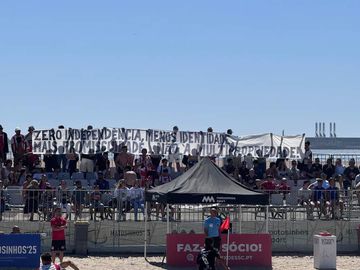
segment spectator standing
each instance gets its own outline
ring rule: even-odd
[[[51,150],[47,150],[46,153],[47,154],[44,154],[43,160],[45,164],[45,172],[57,172],[59,170],[59,166],[58,164],[56,155],[52,154]]]
[[[102,193],[100,191],[99,185],[94,184],[94,191],[91,193],[90,198],[90,220],[96,220],[96,213],[99,212],[100,212],[100,217],[102,221],[104,218],[104,206],[102,202],[101,201],[102,197]]]
[[[135,162],[135,170],[138,176],[140,177],[142,187],[143,186],[145,186],[145,181],[146,181],[150,171],[152,170],[152,164],[151,159],[149,155],[147,155],[147,149],[143,148],[145,149],[142,149],[142,153],[139,157]]]
[[[59,257],[60,263],[62,263],[63,262],[64,252],[66,250],[65,231],[66,227],[67,229],[67,220],[62,217],[62,213],[61,208],[57,207],[54,211],[54,216],[51,220],[50,222],[52,230],[52,243],[51,252],[52,262],[54,263],[57,256]]]
[[[7,153],[9,152],[8,141],[8,137],[7,133],[3,131],[3,128],[1,124],[0,127],[0,165],[2,165],[2,163],[6,161]]]
[[[74,147],[70,147],[69,151],[66,155],[67,163],[67,171],[69,172],[70,176],[71,177],[73,173],[77,171],[77,164],[79,160],[79,157],[77,153],[76,152]]]
[[[311,150],[310,147],[310,143],[311,142],[307,141],[306,140],[304,148],[304,152],[302,154],[302,161],[300,164],[299,162],[300,168],[298,169],[302,170],[302,168],[301,167],[307,164],[305,161],[305,160],[309,160],[309,158],[312,162],[312,159],[313,155]]]
[[[12,138],[11,141],[11,145],[14,158],[14,162],[16,166],[19,162],[19,161],[23,159],[25,152],[26,149],[25,138],[21,133],[21,132],[20,128],[16,128],[15,130],[15,134]]]
[[[133,167],[134,157],[133,155],[127,152],[128,150],[127,146],[125,145],[124,144],[121,148],[121,152],[117,155],[115,162],[119,179],[120,179],[124,178],[125,168],[129,166],[131,169],[131,171]]]
[[[103,152],[101,153],[96,155],[96,163],[95,161],[96,168],[96,172],[99,173],[101,172],[102,173],[106,176],[108,175],[110,166],[110,162],[108,156],[108,152]]]

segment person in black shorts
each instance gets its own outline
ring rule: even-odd
[[[198,270],[214,270],[216,269],[215,264],[217,262],[221,264],[224,269],[230,270],[230,269],[226,264],[224,260],[220,258],[220,254],[219,253],[213,246],[213,239],[211,238],[206,238],[205,241],[205,246],[198,255],[197,258],[197,263],[199,266]]]

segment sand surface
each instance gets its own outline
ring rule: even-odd
[[[161,265],[162,257],[149,257],[150,264],[145,262],[142,257],[93,257],[91,256],[86,258],[74,257],[66,257],[75,262],[79,266],[81,270],[86,269],[122,270],[153,269],[167,269],[165,264]],[[313,269],[313,256],[307,256],[299,257],[293,256],[273,256],[273,270],[306,270]],[[360,256],[337,256],[337,270],[360,270]],[[221,267],[217,268],[221,270]]]

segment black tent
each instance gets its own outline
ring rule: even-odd
[[[264,194],[259,192],[254,191],[242,185],[215,164],[208,158],[203,158],[202,160],[189,170],[182,175],[170,182],[149,190],[145,194],[146,201],[150,201],[171,204],[187,204],[210,203],[241,204],[252,205],[267,205],[269,202],[268,194]]]

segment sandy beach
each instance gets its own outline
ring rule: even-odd
[[[161,265],[162,257],[149,257],[150,264],[146,262],[142,257],[93,257],[91,256],[86,258],[74,257],[67,257],[67,259],[73,260],[80,268],[81,270],[86,269],[90,269],[121,270],[128,270],[147,269],[152,270],[167,269],[165,264]],[[313,269],[313,256],[304,256],[300,257],[294,256],[273,256],[273,270],[283,270],[287,269],[306,270]],[[360,256],[337,256],[337,270],[360,270]]]

